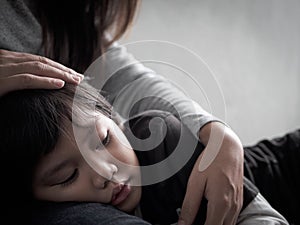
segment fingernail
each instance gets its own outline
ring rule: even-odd
[[[82,79],[78,76],[74,75],[72,76],[73,80],[74,80],[79,83]]]
[[[85,76],[79,73],[76,73],[77,76],[81,78],[82,81],[84,77]]]
[[[82,79],[83,81],[84,76],[81,74],[76,72],[72,75],[79,77],[81,81]]]
[[[60,88],[64,86],[65,82],[61,80],[55,80],[54,83],[56,86]]]

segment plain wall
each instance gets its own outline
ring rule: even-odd
[[[300,127],[300,29],[300,0],[143,0],[136,22],[131,31],[121,42],[128,45],[128,49],[138,59],[144,61],[145,65],[153,69],[170,80],[206,109],[222,119],[238,134],[244,145],[251,145],[264,138],[273,138]],[[137,43],[131,42],[142,41]]]

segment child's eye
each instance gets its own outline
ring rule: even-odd
[[[63,181],[59,183],[58,184],[64,187],[69,185],[73,183],[78,177],[79,176],[79,172],[77,168],[73,171],[73,172],[68,178]]]

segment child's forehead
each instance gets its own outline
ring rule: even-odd
[[[85,141],[81,139],[85,139],[83,137],[87,138],[91,135],[97,134],[100,130],[106,129],[113,126],[114,122],[111,119],[99,112],[94,112],[83,117],[81,116],[77,116],[73,117],[72,123],[68,123],[71,124],[72,128],[71,127],[74,136],[77,141],[79,140],[83,141]]]
[[[98,121],[105,117],[104,115],[96,110],[82,110],[78,111],[78,110],[72,112],[72,123],[74,126],[85,127],[89,127],[93,125]]]
[[[73,113],[72,118],[71,120],[66,118],[64,118],[60,127],[60,137],[59,139],[63,140],[68,139],[74,141],[74,139],[78,139],[79,137],[80,141],[82,138],[92,134],[95,130],[96,124],[97,123],[102,120],[103,116],[101,113],[98,113],[94,112],[92,113],[87,113],[83,114]]]

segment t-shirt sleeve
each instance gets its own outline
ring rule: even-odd
[[[144,66],[128,53],[125,47],[114,43],[101,58],[96,59],[88,69],[85,74],[90,83],[97,88],[102,90],[102,93],[113,106],[115,110],[125,119],[127,119],[146,110],[161,110],[170,112],[180,119],[192,132],[198,138],[198,130],[207,123],[213,121],[221,121],[206,111],[198,104],[187,96],[167,79]]]

